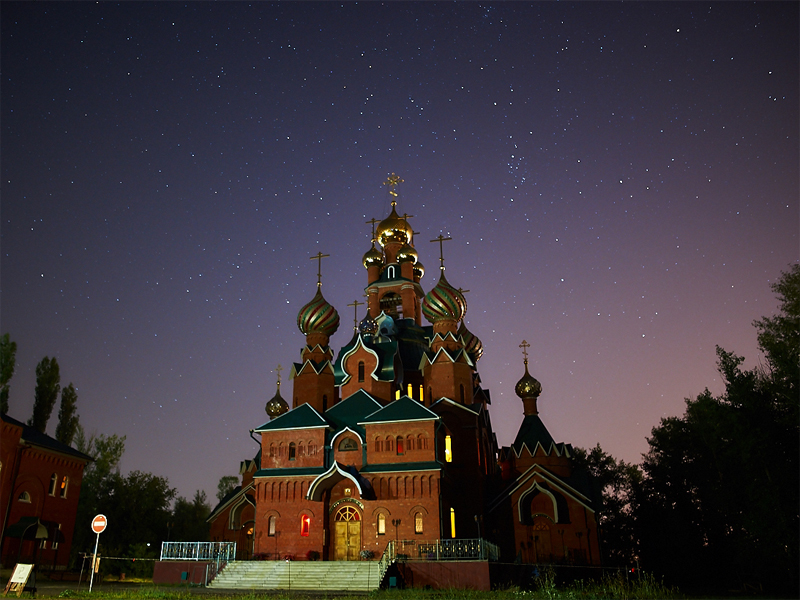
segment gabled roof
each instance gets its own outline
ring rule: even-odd
[[[352,481],[356,486],[361,497],[365,499],[375,499],[375,494],[370,482],[359,473],[355,466],[351,465],[347,466],[337,461],[335,461],[328,470],[318,476],[309,486],[306,498],[310,500],[317,501],[321,500],[324,492],[332,488],[335,484],[344,479]]]
[[[361,348],[369,354],[373,355],[376,360],[376,366],[374,371],[369,374],[373,379],[379,379],[378,374],[380,367],[382,357],[371,347],[373,345],[365,343],[364,337],[360,334],[356,334],[347,345],[342,348],[334,366],[335,382],[339,387],[351,379],[352,375],[344,371],[343,364],[349,356],[355,353]]]
[[[542,421],[538,415],[526,415],[522,422],[512,448],[519,454],[524,444],[533,454],[538,443],[540,445],[549,453],[551,447],[555,442]]]
[[[0,417],[6,423],[22,428],[21,440],[27,443],[50,451],[59,453],[81,461],[89,462],[94,460],[92,457],[77,450],[55,439],[31,426],[23,423],[4,413]]]
[[[442,397],[431,405],[431,409],[438,407],[442,407],[439,405],[451,405],[467,411],[474,414],[478,414],[483,407],[480,405],[465,405],[446,397]]]
[[[270,421],[255,429],[254,432],[259,432],[277,430],[300,429],[327,427],[329,426],[328,422],[309,404],[305,403]]]
[[[335,405],[326,411],[325,410],[324,416],[333,426],[336,431],[349,427],[349,428],[363,433],[363,428],[359,427],[359,423],[366,417],[380,410],[382,406],[379,402],[368,393],[362,389],[360,389]]]
[[[253,491],[255,486],[251,483],[243,488],[241,485],[237,486],[222,498],[222,499],[212,510],[206,519],[206,523],[215,519],[220,513],[233,504],[243,500],[255,506],[255,500],[252,494],[247,493]]]
[[[594,512],[595,508],[591,497],[592,490],[588,488],[588,480],[580,477],[563,478],[556,475],[541,465],[535,463],[523,473],[509,486],[490,502],[489,507],[490,512],[499,506],[505,498],[509,497],[522,487],[529,483],[532,479],[536,478],[582,505],[589,511]],[[579,486],[582,482],[587,488],[581,489],[575,487],[576,482]]]
[[[403,422],[429,420],[438,420],[439,416],[417,401],[407,396],[404,396],[399,399],[394,401],[363,419],[358,423],[362,425],[367,424],[395,422]]]

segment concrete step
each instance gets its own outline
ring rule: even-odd
[[[330,591],[370,591],[379,588],[380,563],[373,561],[354,562],[340,561],[235,561],[229,563],[208,586],[217,589],[285,590]]]

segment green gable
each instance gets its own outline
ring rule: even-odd
[[[312,407],[308,404],[304,404],[278,417],[255,429],[254,432],[294,429],[313,428],[327,427],[329,425],[322,416]]]
[[[404,396],[361,420],[359,424],[364,424],[429,420],[438,420],[438,415],[431,411],[419,402],[407,396]]]

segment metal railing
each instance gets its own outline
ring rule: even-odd
[[[481,538],[475,539],[427,540],[405,540],[389,541],[379,561],[380,575],[381,582],[391,564],[400,561],[439,561],[478,560],[499,561],[499,550],[498,546]]]
[[[224,562],[234,560],[236,555],[236,542],[162,542],[161,556],[159,560],[186,560]]]

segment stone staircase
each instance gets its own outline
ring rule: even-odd
[[[376,561],[349,562],[344,561],[232,561],[214,578],[208,587],[213,589],[278,590],[368,592],[377,589],[380,585],[380,564]]]

